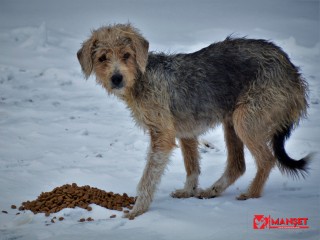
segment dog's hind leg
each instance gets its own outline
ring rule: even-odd
[[[196,192],[198,185],[198,179],[200,172],[199,157],[198,146],[198,142],[197,138],[181,138],[180,140],[180,144],[183,155],[185,168],[186,170],[186,181],[183,189],[179,189],[172,193],[171,196],[177,198],[186,198],[194,196]]]
[[[223,191],[237,180],[245,171],[244,148],[244,146],[242,142],[235,132],[231,118],[232,117],[226,117],[223,123],[225,138],[228,153],[227,160],[227,165],[225,170],[221,178],[210,187],[204,190],[200,190],[197,195],[197,197],[202,198],[211,198],[220,195]]]
[[[247,147],[256,161],[257,168],[257,172],[255,177],[249,187],[246,193],[242,194],[236,198],[239,200],[245,200],[249,198],[256,198],[260,197],[264,186],[274,165],[275,167],[276,160],[269,148],[268,143],[268,129],[269,123],[268,123],[262,119],[268,119],[268,116],[263,116],[263,112],[258,111],[252,112],[249,107],[243,106],[236,109],[233,116],[234,124],[236,133],[243,142]]]

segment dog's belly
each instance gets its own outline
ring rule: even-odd
[[[214,128],[220,121],[217,119],[208,119],[199,121],[193,121],[189,119],[184,119],[186,120],[181,119],[181,120],[175,122],[176,137],[179,138],[192,138],[201,135],[205,133],[212,128]]]

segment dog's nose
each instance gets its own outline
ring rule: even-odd
[[[112,87],[115,88],[119,88],[123,87],[123,76],[120,74],[116,74],[111,77]]]

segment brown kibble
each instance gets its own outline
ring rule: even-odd
[[[15,205],[11,205],[11,209],[17,209],[17,206]]]
[[[122,211],[125,213],[129,213],[131,211],[127,210]]]
[[[45,212],[49,212],[49,208],[48,207],[44,207],[43,209]]]
[[[89,199],[89,196],[87,194],[83,196],[84,201],[85,200]]]
[[[63,209],[68,207],[68,205],[66,204],[62,204],[61,207]]]
[[[78,221],[81,222],[85,222],[85,218],[82,218]]]
[[[116,218],[116,215],[114,214],[109,217],[111,218]]]
[[[92,211],[90,204],[96,204],[103,207],[113,210],[123,211],[123,208],[133,209],[131,208],[135,201],[135,198],[129,196],[125,193],[121,194],[111,192],[107,192],[87,185],[85,186],[79,186],[75,183],[70,184],[66,184],[62,186],[54,188],[51,192],[43,192],[39,195],[37,199],[33,201],[27,201],[23,202],[19,209],[20,211],[27,210],[31,210],[35,214],[39,213],[43,213],[47,216],[51,215],[50,214],[58,212],[65,208],[73,208],[78,207],[83,208],[89,211]],[[14,204],[10,207],[14,209]]]
[[[85,220],[87,221],[91,222],[89,221],[93,221],[95,220],[90,217],[89,217]]]
[[[64,217],[58,217],[60,218],[57,220],[62,221],[64,220]]]
[[[89,211],[92,211],[92,207],[88,206],[86,209]]]

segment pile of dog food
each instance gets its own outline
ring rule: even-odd
[[[54,188],[51,192],[42,192],[36,200],[23,202],[21,206],[17,209],[21,211],[26,210],[31,210],[34,214],[41,213],[45,213],[46,216],[50,216],[50,214],[56,213],[60,211],[65,208],[72,208],[79,207],[90,211],[93,209],[88,205],[95,204],[108,209],[113,210],[122,211],[127,214],[130,211],[127,209],[132,209],[135,202],[135,198],[129,196],[125,193],[121,194],[111,192],[107,192],[103,190],[85,185],[87,186],[79,186],[75,183],[71,184],[66,184],[62,186]],[[92,217],[87,219],[80,219],[79,222],[89,221],[93,221]],[[10,207],[13,209],[17,208],[14,204]],[[116,215],[114,214],[109,217],[113,219]],[[63,220],[63,218],[59,218],[59,222]],[[7,211],[2,211],[2,213],[7,213]],[[54,222],[54,217],[50,222]]]
[[[50,192],[43,192],[36,200],[32,201],[23,202],[19,210],[29,210],[36,214],[37,213],[45,213],[46,215],[50,215],[50,213],[55,213],[65,208],[72,208],[79,207],[90,211],[93,209],[88,205],[94,204],[113,210],[123,211],[123,207],[124,208],[132,209],[132,205],[136,202],[134,197],[130,197],[125,193],[121,195],[116,193],[111,192],[107,192],[103,190],[96,188],[88,186],[78,186],[74,183],[72,184],[67,184],[60,187],[55,188]]]

